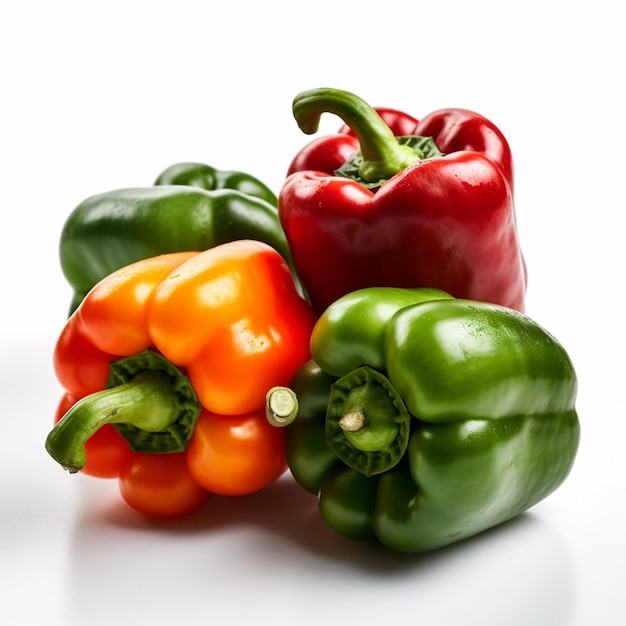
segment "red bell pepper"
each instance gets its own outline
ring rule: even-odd
[[[395,109],[374,109],[352,93],[334,89],[316,89],[300,93],[293,101],[293,113],[301,129],[308,134],[316,133],[322,112],[337,114],[345,123],[338,134],[313,140],[293,159],[279,197],[279,216],[286,234],[297,273],[315,310],[319,313],[338,298],[356,289],[373,286],[428,287],[442,289],[455,297],[490,302],[524,311],[526,268],[518,237],[513,199],[513,165],[509,144],[493,123],[477,113],[461,109],[443,109],[418,120]]]

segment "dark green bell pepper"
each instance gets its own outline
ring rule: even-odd
[[[114,271],[135,261],[169,252],[203,250],[237,239],[251,239],[263,241],[276,249],[291,267],[290,253],[278,216],[277,208],[267,200],[235,189],[220,188],[211,190],[192,185],[159,185],[151,187],[120,189],[92,196],[80,203],[69,215],[62,230],[60,241],[60,260],[63,273],[75,291],[70,308],[71,313],[97,282]],[[226,181],[218,176],[221,185]]]
[[[267,185],[257,178],[247,173],[233,170],[219,170],[207,164],[194,162],[181,162],[167,167],[157,178],[154,185],[184,185],[202,188],[207,190],[224,189],[233,189],[260,198],[277,207],[277,197]]]
[[[566,479],[576,456],[580,433],[576,408],[577,380],[573,364],[561,344],[531,319],[506,307],[452,298],[441,291],[417,289],[371,288],[352,292],[330,305],[315,326],[311,340],[312,360],[297,373],[290,386],[299,404],[296,420],[286,426],[287,461],[298,484],[318,496],[320,514],[335,531],[355,540],[376,540],[399,552],[424,552],[467,538],[515,517],[553,492]]]

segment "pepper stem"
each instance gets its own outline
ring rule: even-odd
[[[327,112],[337,115],[351,128],[358,138],[363,159],[359,169],[359,176],[367,183],[372,183],[389,178],[423,158],[423,153],[400,143],[391,130],[374,109],[359,97],[347,91],[330,88],[319,88],[302,92],[295,97],[292,108],[294,116],[301,130],[307,134],[312,134],[317,131],[322,112]]]
[[[201,408],[187,378],[159,354],[150,349],[142,353],[111,363],[110,387],[80,399],[56,424],[47,437],[45,447],[49,454],[69,472],[74,473],[83,468],[86,462],[85,443],[104,424],[114,424],[133,450],[147,452],[174,452],[186,449]]]
[[[365,427],[365,417],[362,408],[357,406],[352,409],[343,415],[339,421],[340,428],[345,432],[357,432]]]
[[[299,405],[297,397],[294,391],[287,387],[278,386],[270,389],[266,395],[266,416],[270,424],[274,426],[281,427],[287,426],[295,420],[298,414],[299,409]]]

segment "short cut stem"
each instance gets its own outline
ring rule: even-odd
[[[294,391],[287,387],[276,386],[270,389],[266,395],[266,416],[270,424],[274,426],[281,427],[287,426],[295,420],[298,414],[299,406],[298,400]]]

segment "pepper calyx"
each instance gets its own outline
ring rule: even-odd
[[[172,397],[171,406],[172,416],[167,424],[151,425],[146,421],[147,415],[140,422],[121,421],[114,423],[115,427],[128,442],[132,450],[136,452],[166,453],[185,451],[194,431],[197,420],[202,408],[189,379],[182,371],[153,349],[148,349],[140,353],[112,362],[106,384],[107,389],[114,388],[132,381],[140,372],[164,372],[166,384],[171,390]]]
[[[361,151],[359,150],[350,157],[341,167],[333,172],[337,176],[354,180],[363,186],[369,189],[374,190],[382,186],[389,180],[390,176],[371,181],[365,180],[361,174],[364,159]],[[396,137],[397,142],[401,145],[405,145],[411,147],[420,156],[420,160],[445,156],[438,148],[433,138],[412,135],[408,136]]]
[[[86,463],[85,443],[103,425],[112,424],[125,439],[133,452],[168,453],[186,450],[202,407],[189,380],[186,375],[154,350],[149,350],[112,362],[105,389],[86,396],[73,405],[55,425],[48,435],[45,446],[49,454],[61,465],[71,473],[79,472]]]
[[[363,366],[352,371],[333,383],[330,394],[325,423],[326,433],[326,443],[346,465],[368,477],[385,472],[395,466],[405,453],[409,441],[411,417],[402,399],[384,375],[368,366]]]

